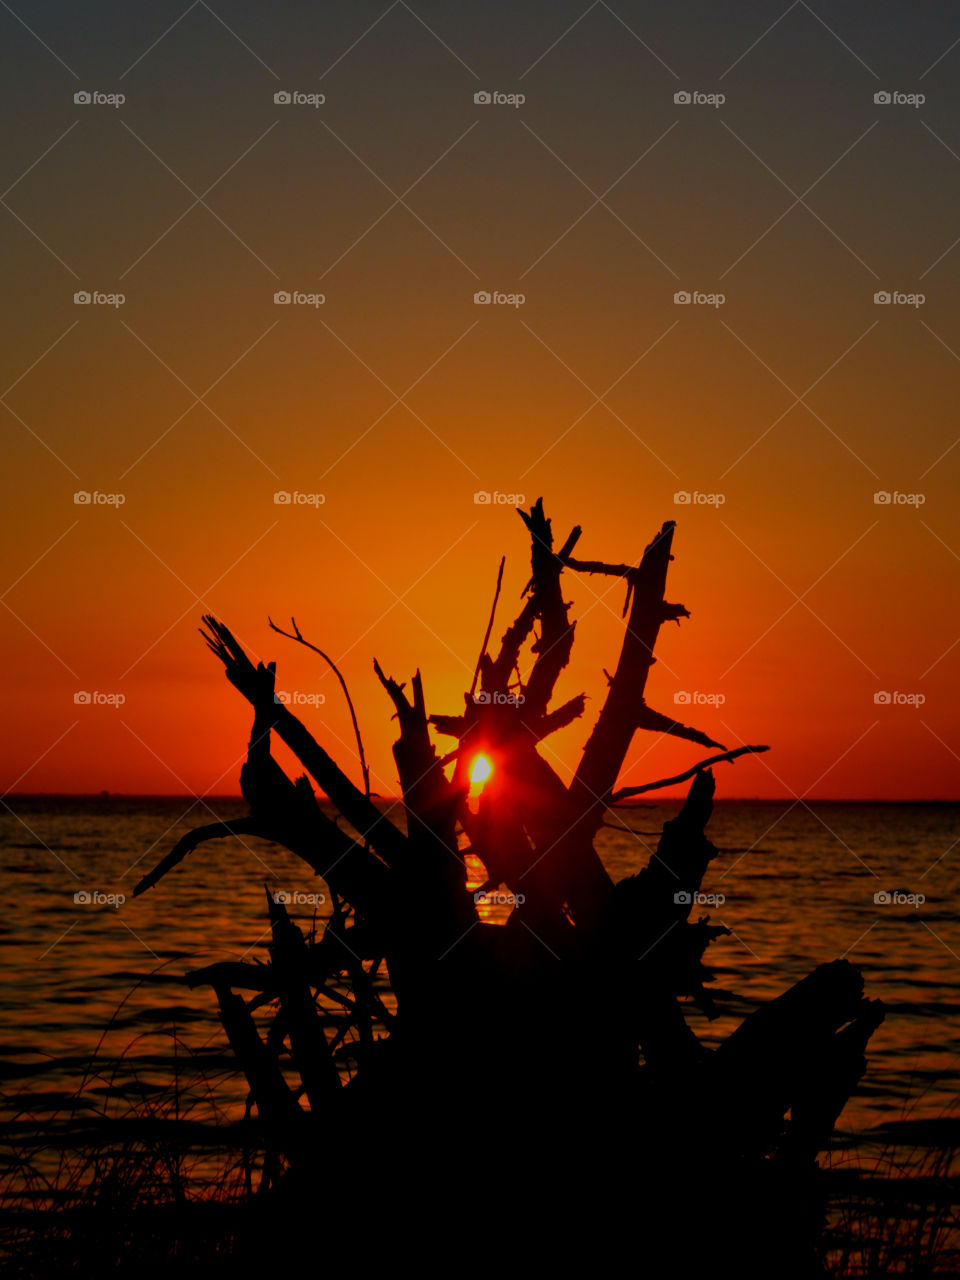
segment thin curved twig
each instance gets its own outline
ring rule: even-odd
[[[357,743],[361,769],[364,782],[365,797],[369,800],[371,796],[370,775],[366,760],[361,734],[354,706],[345,679],[334,661],[318,647],[304,638],[293,616],[291,616],[292,633],[286,631],[276,625],[268,615],[268,621],[270,628],[279,634],[305,646],[320,656],[332,669],[340,684],[348,706]]]
[[[502,556],[500,563],[493,602],[486,630],[470,688],[469,697],[473,698],[480,672],[483,659],[486,652],[494,622],[497,605],[501,591],[502,581],[505,564],[505,556]]]

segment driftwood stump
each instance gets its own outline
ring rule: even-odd
[[[275,693],[275,664],[254,666],[225,625],[206,616],[204,638],[255,713],[248,757],[240,776],[249,818],[200,828],[183,839],[135,889],[142,893],[204,840],[256,835],[289,848],[325,880],[336,909],[321,937],[307,939],[269,893],[270,963],[222,963],[187,976],[190,985],[210,984],[271,1148],[260,1196],[293,1231],[310,1231],[313,1214],[327,1227],[326,1255],[394,1263],[404,1254],[426,1269],[459,1267],[504,1248],[542,1266],[619,1266],[627,1248],[640,1274],[689,1274],[725,1259],[742,1275],[817,1275],[820,1220],[816,1158],[865,1068],[864,1046],[884,1013],[864,997],[859,973],[843,960],[827,964],[751,1016],[713,1053],[701,1044],[684,1017],[682,997],[713,1013],[703,955],[724,929],[690,913],[717,851],[706,835],[715,791],[711,764],[766,747],[724,748],[706,735],[646,706],[645,685],[662,624],[689,616],[664,598],[675,525],[665,522],[636,566],[575,559],[578,527],[557,550],[540,500],[521,516],[530,535],[532,572],[519,613],[492,653],[486,635],[473,684],[459,713],[429,715],[420,672],[405,687],[375,668],[400,725],[394,752],[406,818],[402,829],[373,803],[365,762],[363,788],[353,783]],[[554,689],[570,658],[575,632],[562,591],[565,573],[622,576],[626,590],[624,638],[605,700],[571,782],[565,784],[539,749],[544,738],[584,714],[583,694],[553,707]],[[608,808],[630,796],[692,777],[685,805],[664,827],[657,851],[640,873],[614,884],[594,846]],[[636,730],[665,733],[720,751],[676,778],[617,791],[618,778]],[[468,883],[467,853],[479,860],[488,879],[481,893],[503,893],[514,907],[503,925],[483,921]],[[307,773],[291,781],[270,754],[274,733],[291,749]],[[493,769],[478,798],[471,800],[470,768],[481,754]],[[335,823],[319,805],[314,784],[339,814]],[[430,731],[452,744],[441,758]]]

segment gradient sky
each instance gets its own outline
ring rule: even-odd
[[[721,771],[722,796],[957,798],[960,757],[957,505],[960,365],[960,9],[931,3],[757,4],[432,4],[38,3],[1,7],[3,330],[0,360],[6,530],[0,566],[0,632],[7,686],[0,773],[5,791],[235,792],[250,716],[195,632],[203,611],[221,616],[257,657],[278,659],[280,688],[328,700],[303,714],[323,744],[357,776],[347,712],[322,664],[266,628],[294,613],[305,633],[339,660],[356,702],[378,791],[395,789],[390,707],[371,670],[374,655],[399,680],[421,667],[431,711],[458,711],[485,626],[500,554],[508,556],[498,635],[529,573],[525,531],[509,506],[474,503],[477,490],[543,496],[559,539],[580,522],[582,556],[635,560],[665,518],[679,521],[669,592],[693,617],[663,633],[648,699],[730,745],[767,741],[775,750]],[[565,776],[575,763],[620,646],[622,583],[568,577],[579,630],[560,696],[589,693],[588,717],[549,741],[549,756]],[[701,749],[642,735],[622,781],[639,783],[693,764]],[[322,307],[275,305],[282,290],[324,294]],[[481,290],[525,294],[523,306],[474,304]],[[276,490],[325,495],[323,506],[275,504]],[[126,295],[122,307],[73,303],[82,290]],[[474,104],[479,90],[526,95],[522,106]],[[276,91],[326,95],[323,106],[274,104]],[[76,91],[126,95],[122,106],[74,104]],[[675,304],[676,291],[726,295],[722,306]],[[875,304],[879,291],[926,295],[922,306]],[[726,95],[722,106],[674,103],[678,91]],[[74,503],[76,491],[124,495],[123,506]],[[78,691],[124,696],[123,706],[75,704]],[[723,495],[723,505],[675,503],[677,492]],[[892,92],[926,95],[922,106],[873,101]],[[924,503],[874,503],[876,491],[922,496]],[[911,703],[875,704],[879,691],[912,696]],[[677,710],[677,692],[715,698]]]

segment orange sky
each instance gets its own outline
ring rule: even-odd
[[[0,636],[8,682],[0,766],[5,791],[235,792],[250,715],[196,635],[201,612],[216,612],[258,656],[279,660],[279,687],[327,700],[303,714],[321,741],[357,775],[348,716],[332,676],[266,625],[294,613],[305,633],[338,659],[353,692],[378,790],[394,789],[390,707],[371,670],[374,655],[399,680],[421,667],[431,711],[458,711],[485,626],[500,554],[508,556],[498,635],[528,575],[525,530],[508,506],[475,504],[476,490],[543,496],[559,539],[580,522],[582,556],[635,560],[664,519],[679,520],[668,597],[689,607],[691,619],[664,631],[648,689],[651,706],[676,713],[678,691],[712,698],[681,715],[727,745],[768,741],[775,750],[721,771],[721,795],[956,799],[960,745],[957,621],[960,318],[957,313],[960,116],[948,25],[933,6],[857,6],[832,33],[800,7],[752,47],[781,11],[735,6],[722,22],[706,5],[654,20],[598,7],[565,35],[581,10],[560,5],[468,15],[360,5],[328,17],[238,5],[225,27],[199,8],[161,39],[174,18],[95,7],[85,28],[63,4],[48,4],[32,24],[50,49],[8,16],[4,107],[19,123],[4,148],[2,409],[5,461]],[[579,622],[573,659],[557,696],[589,693],[587,717],[549,741],[548,752],[564,774],[574,766],[619,647],[622,585],[566,575]],[[641,782],[693,764],[700,749],[642,736],[623,782]],[[277,89],[326,93],[322,108],[274,105]],[[123,107],[73,104],[76,90],[124,91]],[[924,106],[875,105],[875,91],[924,90]],[[675,91],[724,92],[721,108],[674,104]],[[324,294],[322,307],[274,305],[277,290]],[[73,304],[79,289],[125,294],[123,306]],[[523,92],[523,106],[474,104],[474,92]],[[478,290],[524,294],[522,306],[474,304]],[[678,290],[725,294],[722,306],[675,304]],[[275,505],[276,490],[324,495],[323,505]],[[874,304],[883,290],[924,294],[922,306]],[[75,491],[123,495],[123,506],[74,503]],[[77,691],[124,696],[123,706],[74,704]],[[676,492],[723,495],[723,505],[674,502]],[[875,491],[922,495],[923,503],[874,503]],[[879,691],[910,695],[910,704],[875,704]]]

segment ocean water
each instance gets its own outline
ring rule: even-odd
[[[46,1123],[75,1136],[89,1123],[167,1097],[176,1079],[178,1116],[205,1128],[239,1119],[247,1091],[228,1051],[210,988],[191,990],[178,981],[186,971],[223,959],[266,958],[268,927],[263,886],[305,896],[288,908],[301,925],[321,924],[328,909],[305,900],[325,888],[288,852],[256,841],[223,841],[201,847],[147,894],[133,901],[132,886],[192,826],[245,813],[243,802],[228,799],[8,797],[0,824],[0,861],[7,893],[0,928],[0,1026],[3,1036],[0,1118],[9,1137]],[[868,994],[884,1000],[888,1016],[871,1043],[868,1073],[843,1116],[840,1143],[885,1142],[898,1133],[918,1144],[937,1144],[956,1122],[960,1063],[960,926],[956,909],[960,859],[960,805],[930,804],[720,802],[707,832],[721,851],[702,888],[724,899],[697,911],[732,930],[708,950],[720,1016],[710,1022],[691,1005],[687,1017],[706,1044],[717,1044],[758,1004],[780,993],[820,963],[844,956],[862,968]],[[615,879],[645,866],[664,820],[676,813],[676,804],[619,811],[597,846]]]

